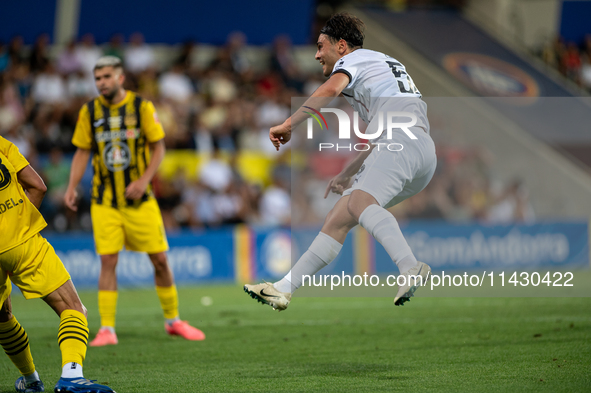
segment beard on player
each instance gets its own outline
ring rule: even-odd
[[[101,89],[101,95],[108,101],[112,101],[121,87],[120,85],[116,84],[110,89],[106,88]]]

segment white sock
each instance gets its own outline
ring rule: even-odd
[[[307,250],[283,279],[272,285],[279,291],[292,293],[302,285],[302,276],[307,275],[312,276],[335,259],[342,247],[341,243],[321,231]]]
[[[406,256],[396,263],[401,273],[405,273],[413,267],[417,265],[417,261],[413,254],[409,254],[411,255]]]
[[[36,381],[40,381],[40,378],[36,370],[32,373],[24,376],[25,383],[31,383]]]
[[[292,288],[291,277],[291,269],[280,281],[276,282],[273,284],[274,288],[281,292],[287,293],[291,293]]]
[[[63,366],[61,377],[64,378],[83,378],[82,366],[79,364],[74,362],[70,362]]]
[[[101,326],[100,330],[101,330],[105,329],[110,331],[111,333],[115,334],[115,328],[110,326]]]
[[[166,319],[166,323],[170,326],[175,322],[181,319],[180,318],[178,315],[177,317],[176,317],[172,319]]]
[[[417,261],[404,237],[394,216],[384,208],[374,204],[367,207],[362,213],[359,218],[359,224],[369,232],[385,249],[391,258],[397,265],[401,273],[404,273],[413,267],[417,265]]]

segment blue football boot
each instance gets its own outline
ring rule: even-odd
[[[24,377],[21,377],[16,380],[15,384],[15,388],[17,392],[21,393],[25,393],[44,392],[44,386],[42,382],[43,381],[38,380],[31,383],[26,384]]]
[[[107,386],[94,383],[96,381],[83,378],[60,378],[56,385],[54,389],[54,393],[115,393],[114,390]]]

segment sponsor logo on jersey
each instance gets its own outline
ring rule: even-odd
[[[0,202],[0,215],[13,208],[20,205],[24,202],[22,199],[17,200],[19,201],[15,201],[13,200],[15,199],[11,198],[3,202]]]
[[[103,161],[108,169],[112,172],[122,171],[128,168],[130,163],[131,154],[128,146],[124,143],[118,141],[114,141],[107,144],[103,150]]]
[[[116,131],[98,132],[95,135],[95,140],[98,142],[107,142],[113,140],[121,140],[134,139],[138,139],[140,134],[140,129],[129,129],[127,130]]]
[[[474,90],[485,96],[520,97],[539,97],[539,87],[535,80],[525,72],[516,66],[496,58],[490,57],[485,55],[470,53],[451,53],[444,57],[443,61],[443,65],[451,74]]]

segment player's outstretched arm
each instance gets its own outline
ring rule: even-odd
[[[301,123],[306,120],[309,116],[306,112],[310,110],[303,107],[310,107],[319,110],[329,104],[334,98],[338,97],[345,88],[350,82],[349,76],[343,73],[335,73],[311,95],[309,99],[292,115],[291,120],[293,127],[297,127]]]
[[[288,142],[291,138],[291,130],[307,119],[310,116],[305,112],[309,110],[303,107],[305,106],[313,108],[317,110],[329,104],[334,98],[339,96],[344,88],[350,83],[349,77],[341,72],[333,75],[313,93],[307,101],[289,118],[282,124],[271,128],[269,138],[278,151],[280,146]]]
[[[28,198],[35,206],[38,210],[40,208],[42,201],[47,191],[47,188],[42,179],[34,169],[29,165],[17,173],[17,177],[18,181],[24,189]]]
[[[64,196],[64,201],[67,207],[74,211],[77,211],[77,193],[76,189],[84,174],[90,157],[91,151],[87,149],[78,148],[73,158],[71,166],[70,177],[68,187]]]

